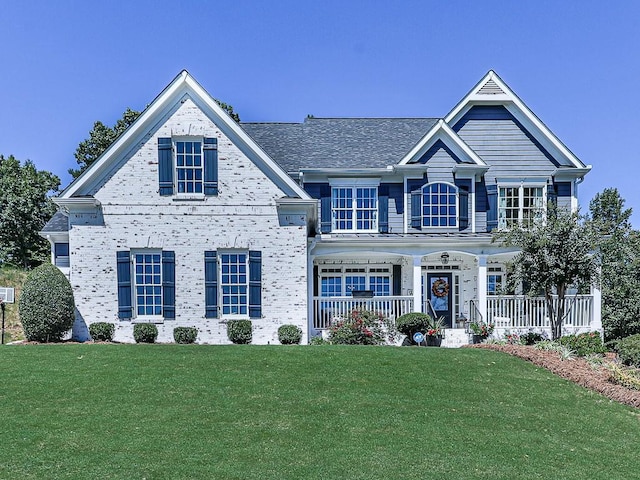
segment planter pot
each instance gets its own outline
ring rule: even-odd
[[[472,343],[474,344],[478,344],[483,342],[486,338],[486,336],[473,334],[472,337]]]
[[[426,336],[426,345],[429,346],[440,347],[442,342],[443,337],[440,335],[436,335],[438,336]]]

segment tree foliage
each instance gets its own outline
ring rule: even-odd
[[[27,340],[44,342],[59,341],[72,328],[75,317],[75,306],[72,288],[64,274],[56,267],[51,264],[44,264],[31,271],[23,286],[19,301],[19,313],[25,336]]]
[[[74,155],[79,166],[77,169],[69,169],[68,171],[74,179],[80,176],[89,166],[93,164],[112,143],[126,130],[134,123],[141,113],[128,107],[121,117],[112,128],[99,121],[95,122],[93,128],[89,133],[89,137],[80,143]],[[221,100],[214,99],[219,106],[236,122],[240,123],[240,117],[234,110],[233,106],[220,101]]]
[[[571,307],[571,302],[565,302],[569,287],[588,286],[597,283],[599,271],[598,257],[593,254],[599,235],[594,223],[574,212],[558,208],[550,201],[545,221],[526,228],[519,226],[514,226],[508,230],[501,230],[494,233],[494,241],[501,241],[504,245],[517,247],[521,250],[510,262],[509,288],[513,288],[518,284],[527,285],[526,294],[536,294],[543,292],[547,304],[553,340],[562,336],[562,324]],[[558,301],[553,301],[556,294]]]
[[[56,211],[56,207],[49,196],[58,191],[60,181],[58,177],[47,171],[39,171],[31,161],[27,161],[23,164],[13,156],[5,157],[0,154],[0,263],[8,263],[27,268],[37,265],[49,257],[50,253],[50,244],[38,234],[46,223]]]
[[[602,270],[602,311],[605,340],[619,339],[640,332],[640,268],[640,232],[633,230],[630,221],[632,208],[624,208],[624,202],[616,188],[608,188],[596,195],[590,203],[590,215],[603,237],[600,246],[600,251]]]

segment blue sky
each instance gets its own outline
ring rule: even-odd
[[[0,153],[34,161],[37,167],[57,173],[65,187],[71,180],[66,170],[76,166],[74,152],[98,119],[112,126],[127,107],[142,110],[185,67],[214,96],[232,105],[244,121],[302,121],[305,116],[442,117],[492,68],[582,161],[594,167],[581,186],[580,199],[585,211],[591,198],[606,187],[616,187],[634,212],[634,226],[640,227],[639,153],[635,142],[640,132],[638,80],[640,76],[640,2],[626,1],[455,1],[331,1],[134,1],[124,2],[14,1],[0,0],[0,65]]]

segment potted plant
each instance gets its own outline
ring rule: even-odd
[[[474,344],[483,342],[494,330],[494,324],[483,322],[485,321],[479,321],[477,322],[472,322],[470,325],[470,329],[472,333],[472,340]]]
[[[426,335],[426,342],[427,346],[435,346],[440,347],[443,338],[444,326],[444,317],[440,317],[436,319],[430,318],[427,326]]]

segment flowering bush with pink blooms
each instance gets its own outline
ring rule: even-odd
[[[347,318],[336,319],[330,329],[329,336],[329,341],[333,344],[362,345],[380,345],[385,343],[387,338],[393,341],[393,332],[390,326],[390,322],[382,314],[365,310],[353,310]]]

